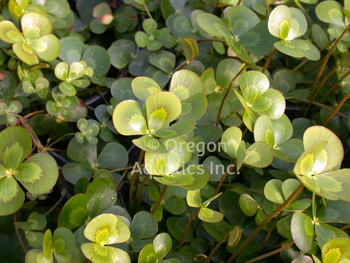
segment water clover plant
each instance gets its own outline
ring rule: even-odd
[[[172,247],[172,241],[170,236],[166,233],[162,233],[157,235],[154,239],[152,244],[149,244],[144,247],[140,253],[138,260],[138,262],[142,263],[145,262],[149,262],[150,258],[157,261],[154,262],[166,262],[170,260],[175,263],[181,262],[174,258],[170,259],[162,260],[170,251]]]
[[[101,3],[97,5],[96,5],[94,9],[93,10],[93,15],[95,19],[91,21],[90,25],[91,31],[97,34],[101,34],[102,33],[107,29],[108,25],[112,22],[114,18],[110,7],[107,3]]]
[[[58,220],[58,225],[61,227],[65,227],[69,229],[73,229],[82,226],[86,225],[91,219],[107,210],[109,208],[113,206],[117,200],[117,193],[116,188],[112,180],[105,178],[97,178],[90,184],[85,193],[79,193],[73,196],[65,205],[61,211]]]
[[[167,38],[168,37],[170,33],[169,29],[165,28],[158,30],[157,29],[157,23],[154,19],[150,18],[148,19],[147,19],[143,22],[142,26],[145,32],[141,31],[138,31],[135,35],[135,42],[141,47],[147,47],[148,50],[153,51],[158,50],[163,44],[162,45],[162,40]]]
[[[177,96],[169,92],[157,92],[150,95],[146,98],[145,105],[147,120],[144,116],[140,106],[136,101],[130,100],[119,103],[115,109],[113,115],[113,122],[117,131],[124,135],[145,135],[136,141],[139,147],[150,149],[159,152],[166,152],[165,147],[159,147],[160,144],[153,147],[150,142],[158,137],[168,138],[171,137],[178,137],[191,131],[193,128],[189,122],[183,121],[187,125],[185,129],[180,129],[182,128],[175,124],[176,128],[171,126],[169,128],[169,123],[176,119],[181,113],[182,105],[181,107],[181,102]]]
[[[49,81],[46,78],[40,77],[35,80],[35,88],[33,85],[30,81],[23,81],[23,89],[26,93],[31,94],[36,94],[42,99],[46,97],[49,91],[48,89],[49,85]]]
[[[8,102],[4,100],[0,100],[0,122],[3,124],[8,124],[12,126],[13,126],[17,124],[17,120],[16,115],[22,111],[22,104],[18,101],[12,101],[8,106]]]
[[[60,92],[58,87],[55,87],[52,91],[52,97],[54,101],[50,100],[47,101],[46,105],[46,109],[49,114],[53,116],[58,116],[56,117],[62,116],[64,120],[65,119],[69,119],[73,118],[73,113],[70,111],[74,109],[78,106],[78,99],[74,96],[68,96],[64,93]]]
[[[266,114],[272,119],[279,119],[283,115],[285,108],[286,103],[284,97],[280,92],[269,87],[270,84],[268,79],[263,73],[256,71],[250,71],[241,75],[239,79],[239,85],[242,95],[234,89],[235,92],[238,98],[245,110],[243,116],[243,121],[248,129],[253,130],[254,124],[257,118],[257,115],[261,115]]]
[[[98,139],[94,136],[98,135],[99,131],[99,127],[96,124],[92,123],[89,124],[87,120],[85,119],[80,119],[77,123],[78,128],[80,131],[81,132],[76,132],[76,136],[75,137],[78,143],[83,143],[85,139],[90,143],[92,144],[96,144],[98,141]]]
[[[282,117],[276,120],[272,120],[266,115],[261,115],[256,121],[254,128],[254,137],[255,141],[264,141],[272,148],[274,156],[281,159],[295,162],[300,155],[303,151],[303,147],[302,140],[294,138],[291,138],[293,133],[293,128],[292,124],[289,119],[286,115],[282,115]]]
[[[190,262],[291,262],[344,263],[349,261],[350,212],[350,154],[350,51],[350,1],[308,0],[281,1],[219,0],[9,0],[0,2],[0,217],[0,262],[72,262],[76,263],[135,262],[145,263]]]
[[[281,40],[275,43],[274,44],[275,48],[281,52],[295,57],[305,57],[311,60],[319,60],[320,54],[317,48],[311,43],[309,41],[296,39],[297,38],[305,34],[307,27],[307,21],[303,13],[298,9],[281,5],[274,9],[271,13],[269,17],[268,27],[271,34]]]
[[[163,202],[158,207],[153,215],[157,220],[157,222],[161,222],[163,217],[163,210],[167,211],[174,215],[180,215],[185,211],[186,207],[186,203],[184,199],[178,197],[173,195],[170,191],[166,189],[163,198]],[[150,202],[151,206],[150,211],[153,211],[160,197],[160,193],[156,185],[151,185],[148,189],[148,193],[149,197],[152,202]]]
[[[206,222],[213,223],[218,222],[222,220],[224,215],[223,214],[209,208],[208,207],[211,202],[221,195],[221,193],[213,197],[208,199],[204,202],[202,203],[200,191],[199,190],[195,190],[193,191],[188,191],[187,193],[186,200],[189,206],[192,207],[200,207],[198,218]]]
[[[174,74],[172,79],[170,85],[169,91],[174,94],[180,99],[182,107],[182,111],[179,117],[179,119],[194,121],[198,120],[205,112],[207,103],[206,99],[204,95],[205,89],[203,82],[198,75],[191,71],[187,70],[179,70]],[[146,100],[148,96],[156,92],[163,91],[156,82],[149,78],[143,77],[136,77],[131,84],[133,92],[137,98],[142,100]],[[190,80],[188,83],[188,78]]]
[[[350,197],[348,193],[347,184],[348,176],[350,176],[348,169],[331,170],[338,167],[344,156],[342,143],[339,140],[335,134],[326,128],[319,126],[313,126],[306,130],[303,137],[303,142],[305,150],[296,163],[293,171],[297,177],[307,188],[312,189],[312,191],[328,199],[336,200],[340,199],[345,200],[349,200]]]
[[[97,217],[96,217],[88,223],[84,231],[84,236],[91,242],[82,244],[81,247],[82,251],[86,257],[88,259],[95,263],[110,262],[131,262],[129,255],[124,250],[106,245],[110,245],[118,243],[122,243],[130,239],[130,231],[126,223],[119,217],[112,214],[103,214]]]
[[[55,70],[55,76],[59,79],[63,81],[59,86],[60,91],[66,95],[71,96],[76,95],[76,91],[75,87],[84,88],[90,85],[90,81],[81,77],[85,75],[89,77],[93,77],[93,72],[92,68],[88,67],[84,61],[80,62],[73,62],[68,69],[66,62],[61,62],[56,65]]]
[[[44,215],[37,212],[32,212],[29,216],[26,222],[16,222],[15,225],[16,226],[24,231],[26,238],[27,242],[33,247],[41,247],[43,242],[44,234],[40,232],[32,230],[41,230],[45,228],[47,224],[47,221]]]
[[[177,138],[175,139],[169,139],[164,141],[164,145],[169,152],[165,153],[146,152],[145,157],[145,163],[146,169],[149,174],[156,175],[155,180],[165,185],[171,185],[180,187],[187,190],[195,190],[200,189],[205,186],[209,178],[209,174],[205,167],[197,164],[192,164],[187,167],[184,165],[191,160],[192,154],[187,146],[187,142],[181,138]],[[180,145],[182,145],[180,149]]]
[[[25,160],[31,152],[32,146],[32,141],[27,131],[21,127],[15,126],[3,130],[0,134],[0,140],[1,144],[0,149],[0,159],[2,163],[0,166],[1,171],[0,180],[1,195],[0,197],[1,215],[11,214],[17,211],[22,205],[25,199],[25,194],[17,182],[18,181],[24,186],[27,191],[33,194],[39,194],[44,193],[54,187],[58,177],[58,170],[56,162],[50,155],[43,153],[38,153]]]
[[[327,242],[322,248],[322,262],[326,263],[331,262],[336,260],[338,262],[345,261],[345,263],[348,259],[349,255],[349,245],[348,239],[344,238],[337,238]],[[313,255],[313,257],[314,261],[318,263],[321,262],[317,257]]]
[[[251,64],[253,62],[252,58],[248,55],[247,50],[257,56],[264,55],[270,51],[275,40],[274,37],[267,33],[267,26],[266,21],[260,21],[259,17],[251,10],[243,6],[233,6],[228,10],[226,20],[228,24],[214,15],[205,13],[206,14],[200,14],[197,19],[199,26],[208,33],[212,35],[225,38],[226,42],[239,57],[244,61]]]
[[[39,63],[39,58],[45,61],[53,61],[58,55],[60,50],[60,46],[58,38],[55,35],[51,34],[52,30],[52,26],[50,20],[43,14],[36,12],[28,12],[21,17],[21,24],[23,35],[20,32],[12,22],[4,20],[0,22],[0,39],[5,42],[13,44],[12,47],[15,54],[24,62],[30,65],[34,65]]]
[[[231,127],[224,132],[221,140],[222,150],[230,156],[236,159],[236,166],[237,172],[244,163],[256,167],[265,167],[269,165],[272,161],[273,157],[272,151],[268,144],[262,141],[258,141],[253,144],[246,150],[246,145],[244,140],[242,140],[242,133],[240,129],[236,127]]]
[[[80,262],[81,260],[80,252],[76,246],[76,242],[75,238],[73,234],[69,229],[65,228],[57,228],[52,236],[51,229],[47,229],[45,233],[43,238],[42,249],[33,249],[28,252],[25,259],[26,263],[38,261],[41,262],[54,262],[54,257],[59,263],[68,261],[71,262]]]
[[[63,174],[68,181],[75,183],[82,177],[85,177],[89,179],[92,177],[93,173],[100,169],[109,169],[107,170],[123,169],[127,165],[128,161],[128,157],[126,149],[120,144],[116,142],[110,142],[103,147],[102,149],[98,149],[98,145],[94,144],[89,141],[84,139],[82,143],[77,140],[75,136],[69,143],[67,153],[68,153],[68,157],[72,159],[73,161],[64,165],[62,170]]]

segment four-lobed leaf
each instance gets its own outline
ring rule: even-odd
[[[37,153],[23,162],[24,159],[29,155],[32,146],[32,142],[29,134],[23,127],[15,126],[3,130],[0,134],[0,159],[3,165],[0,165],[0,208],[0,214],[3,215],[11,214],[15,212],[20,208],[24,201],[24,193],[18,184],[17,179],[31,194],[42,194],[54,187],[58,177],[58,169],[56,161],[50,155],[42,153]]]
[[[305,40],[297,40],[297,38],[305,34],[307,27],[307,21],[303,13],[298,9],[293,7],[289,7],[285,5],[281,5],[275,8],[274,8],[269,17],[268,24],[268,28],[270,33],[274,36],[280,39],[280,41],[274,43],[275,48],[281,52],[290,56],[299,58],[300,57],[305,57],[310,60],[320,60],[320,52],[314,45],[309,42]]]
[[[350,177],[349,169],[343,169],[339,170],[338,168],[344,156],[344,152],[342,144],[338,137],[330,130],[322,126],[312,126],[305,131],[303,138],[303,140],[305,151],[299,158],[296,163],[293,171],[299,180],[310,190],[320,195],[329,199],[336,200],[340,199],[345,200],[350,200],[348,185],[349,175]]]
[[[55,35],[51,34],[52,28],[51,22],[45,15],[38,12],[28,12],[21,17],[21,23],[23,35],[12,22],[5,20],[0,22],[0,39],[5,42],[14,44],[12,47],[15,54],[24,62],[30,65],[34,65],[39,63],[38,57],[45,61],[52,61],[57,57],[60,51],[60,44],[58,39]]]

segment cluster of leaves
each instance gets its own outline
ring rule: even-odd
[[[6,262],[141,262],[253,262],[262,261],[344,263],[350,261],[349,215],[350,205],[350,168],[348,164],[350,141],[350,62],[350,1],[285,0],[281,1],[195,0],[78,0],[9,0],[0,2],[0,202],[0,259]]]

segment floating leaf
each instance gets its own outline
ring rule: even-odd
[[[3,215],[1,216],[12,214],[16,212],[22,205],[25,199],[25,195],[24,193],[16,181],[12,176],[10,177],[5,176],[5,177],[0,178],[0,211],[0,215]]]
[[[248,216],[253,216],[256,214],[259,207],[259,205],[250,195],[246,194],[242,194],[239,199],[239,205],[244,214]]]
[[[315,225],[315,231],[317,236],[319,247],[322,248],[325,243],[333,239],[338,238],[349,238],[348,234],[347,234],[343,231],[339,229],[323,223],[320,223]]]
[[[133,58],[135,54],[135,45],[133,41],[125,39],[121,39],[114,42],[113,42],[111,46],[107,51],[110,57],[112,65],[119,69],[126,67],[131,61]]]
[[[90,67],[93,69],[94,75],[99,76],[106,74],[108,72],[110,65],[110,57],[106,50],[103,47],[99,46],[92,45],[88,47],[87,47],[82,56],[81,60],[85,61],[88,67]]]
[[[31,139],[29,133],[22,127],[17,126],[15,127],[11,127],[4,130],[0,133],[0,159],[7,168],[15,169],[24,159],[30,153],[32,145]]]
[[[169,92],[159,92],[151,95],[147,98],[145,103],[147,119],[148,127],[151,133],[152,132],[156,131],[163,127],[166,127],[168,124],[179,116],[181,112],[181,103],[179,99],[173,94]]]
[[[158,228],[158,224],[156,220],[153,215],[148,212],[142,211],[137,212],[134,217],[130,228],[131,230],[131,237],[135,240],[139,240],[145,238],[147,238],[153,235],[157,232]]]
[[[301,11],[295,8],[290,8],[284,5],[277,6],[279,7],[274,8],[269,17],[268,24],[269,30],[271,34],[283,40],[292,40],[303,35],[307,28],[307,22],[305,17]]]
[[[130,231],[126,223],[119,217],[112,214],[102,214],[92,219],[87,225],[84,231],[84,236],[89,240],[97,244],[102,245],[107,245],[119,243],[122,243],[126,241],[130,238]]]
[[[259,168],[267,167],[271,163],[273,158],[273,154],[271,148],[264,142],[257,142],[253,144],[246,150],[246,152],[244,162],[246,164],[251,165],[255,167],[261,167]]]
[[[58,226],[61,227],[66,227],[70,229],[76,228],[82,225],[84,225],[88,217],[87,208],[86,209],[87,203],[87,196],[84,194],[78,194],[70,198],[66,204],[65,204],[60,213],[58,221]]]
[[[237,158],[238,152],[238,147],[242,140],[242,131],[237,127],[231,127],[227,129],[226,129],[222,136],[221,142],[221,146],[224,152],[234,158]]]
[[[326,160],[326,166],[317,168],[318,173],[321,173],[323,171],[327,171],[335,167],[340,164],[343,158],[344,153],[342,144],[338,137],[334,133],[328,129],[322,126],[313,126],[309,128],[304,132],[303,143],[304,141],[304,147],[306,150],[320,142],[327,141],[327,144],[323,150],[317,158],[317,162],[321,162],[321,160]]]
[[[338,26],[344,26],[344,22],[343,9],[340,3],[336,2],[331,2],[323,1],[317,5],[315,11],[318,18],[322,21],[326,23],[334,24]]]
[[[184,54],[186,58],[186,62],[187,60],[188,62],[195,58],[198,54],[199,50],[197,42],[192,38],[184,38],[186,39],[182,39],[181,44]]]
[[[231,32],[229,30],[226,25],[221,19],[214,15],[213,14],[203,13],[204,14],[200,14],[197,18],[197,21],[199,25],[203,30],[212,35],[223,37],[231,38],[232,36]]]
[[[135,101],[130,100],[126,100],[118,104],[114,111],[113,116],[113,123],[115,127],[118,132],[124,135],[128,135],[147,134],[147,130],[148,130],[145,118],[144,117],[140,105]]]
[[[81,61],[81,58],[83,53],[85,49],[85,45],[81,41],[74,37],[65,37],[60,40],[61,49],[60,52],[59,57],[66,63],[70,66],[73,62],[77,62]]]
[[[253,11],[248,8],[244,6],[233,6],[228,10],[227,14],[228,20],[230,23],[233,35],[235,36],[239,36],[253,28],[254,26],[260,22],[259,18]]]
[[[28,159],[19,166],[16,170],[15,176],[28,191],[33,194],[42,194],[48,191],[53,188],[57,180],[58,176],[58,169],[56,161],[50,155],[42,153],[38,153]]]
[[[314,228],[312,219],[307,215],[303,213],[301,213],[297,212],[293,214],[291,224],[291,230],[293,239],[297,247],[301,250],[307,252],[311,250],[312,248],[312,244],[314,233]]]
[[[141,100],[146,100],[148,96],[149,96],[154,93],[162,91],[158,84],[153,79],[146,77],[136,77],[131,83],[132,90],[136,97]]]
[[[87,201],[87,212],[91,218],[92,218],[100,214],[105,210],[110,207],[114,205],[117,200],[117,190],[115,185],[113,181],[109,179],[105,178],[98,178],[93,181],[89,186],[86,191]]]
[[[331,240],[324,244],[322,248],[322,262],[327,263],[335,262],[339,262],[346,258],[350,256],[350,240],[348,239],[341,238],[337,238]]]
[[[205,222],[214,223],[220,222],[223,218],[224,215],[221,213],[216,211],[209,208],[201,208],[198,215],[198,218]]]
[[[157,257],[158,261],[162,259],[168,254],[172,247],[172,241],[170,236],[166,233],[160,233],[162,234],[158,234],[154,239],[153,242],[155,253]]]

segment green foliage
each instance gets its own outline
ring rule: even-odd
[[[349,246],[350,202],[349,138],[350,92],[349,33],[350,1],[297,0],[293,1],[211,0],[78,0],[9,0],[0,2],[0,262],[91,262],[95,263],[116,262],[284,262],[350,262]]]
[[[50,155],[42,153],[36,154],[24,161],[24,160],[30,153],[32,142],[29,134],[25,129],[17,126],[4,129],[0,134],[0,140],[1,144],[0,151],[0,160],[4,164],[0,166],[1,172],[0,178],[1,198],[1,215],[5,215],[14,213],[22,206],[25,197],[23,191],[18,184],[17,179],[31,194],[41,194],[46,192],[54,186],[58,177],[58,170],[56,162]]]
[[[43,14],[36,12],[29,12],[21,17],[21,24],[23,35],[20,32],[12,22],[4,20],[0,22],[1,24],[0,39],[5,42],[9,43],[13,43],[13,52],[24,62],[30,65],[34,65],[39,63],[38,57],[46,61],[52,61],[58,56],[60,48],[59,41],[55,35],[51,34],[52,28],[50,20]]]
[[[131,262],[129,255],[124,251],[120,249],[110,246],[104,246],[108,245],[125,242],[130,238],[130,231],[126,223],[119,217],[112,214],[103,214],[97,217],[96,217],[89,222],[86,227],[84,231],[84,236],[91,242],[82,244],[81,249],[87,259],[93,260],[93,262],[117,262],[115,261],[124,262]]]

